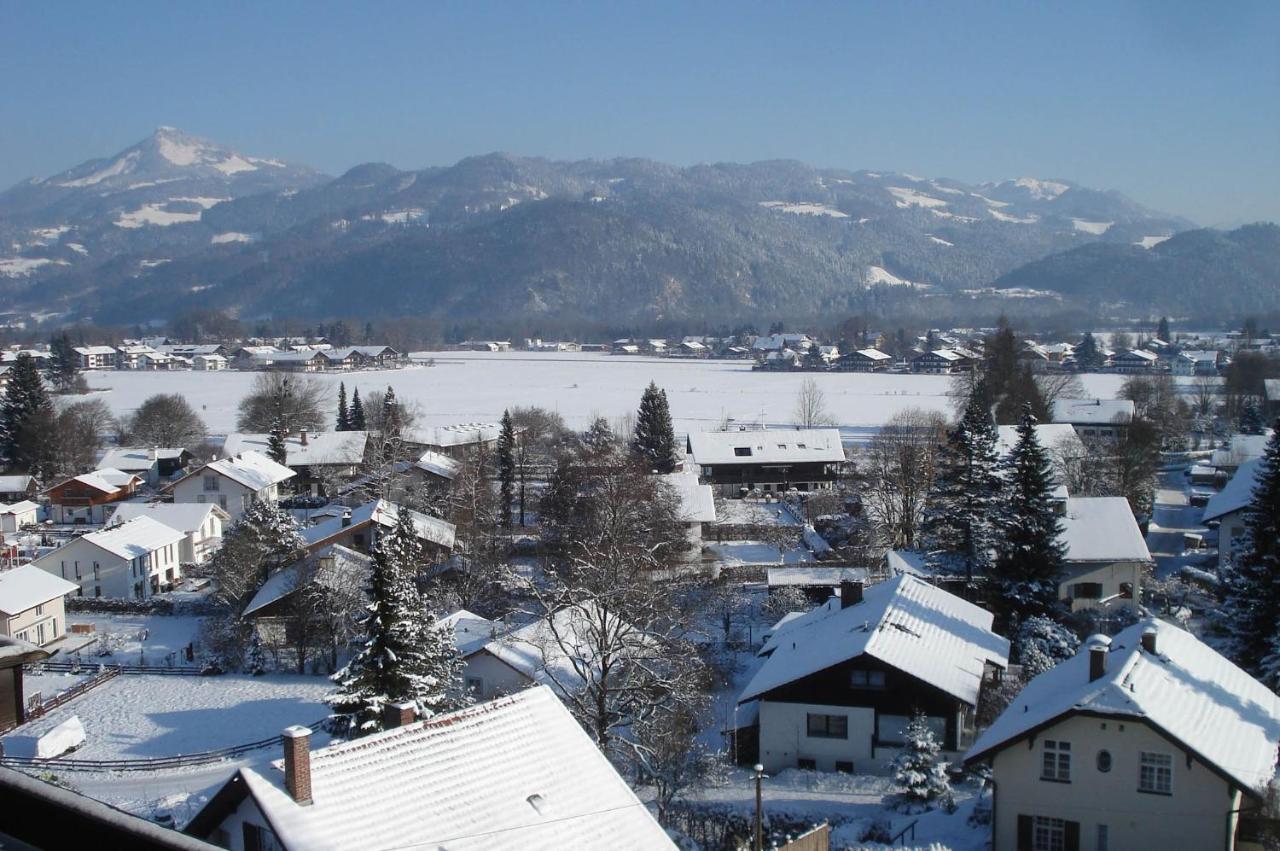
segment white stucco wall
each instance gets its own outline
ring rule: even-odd
[[[1102,587],[1102,598],[1111,597],[1120,593],[1122,583],[1130,583],[1133,588],[1134,597],[1132,601],[1116,601],[1110,605],[1117,606],[1126,603],[1133,606],[1140,598],[1141,562],[1109,562],[1092,565],[1077,563],[1068,563],[1067,568],[1068,577],[1062,581],[1059,591],[1060,599],[1066,600],[1071,595],[1071,586],[1077,583],[1100,583]],[[1072,611],[1100,607],[1098,600],[1084,599],[1072,600]]]
[[[761,701],[759,714],[760,732],[760,761],[770,773],[796,767],[799,759],[814,759],[817,770],[834,771],[836,761],[852,761],[856,772],[871,771],[875,717],[874,709],[867,708]],[[828,715],[844,715],[847,719],[848,735],[846,739],[811,737],[807,735],[807,717],[809,713]]]
[[[465,659],[464,678],[479,678],[481,682],[480,690],[476,696],[476,700],[488,700],[525,689],[532,685],[533,681],[486,651],[480,650]]]

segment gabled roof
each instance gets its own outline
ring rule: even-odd
[[[98,355],[116,355],[116,349],[110,346],[101,345],[97,346],[89,346],[75,347],[73,350],[78,354],[83,356]]]
[[[1264,455],[1271,435],[1271,429],[1267,429],[1264,434],[1259,435],[1237,434],[1232,435],[1228,446],[1213,450],[1210,463],[1217,467],[1238,467],[1245,462],[1260,458]]]
[[[465,657],[470,655],[493,639],[502,626],[500,622],[490,620],[464,609],[460,609],[434,622],[436,627],[453,631],[455,646],[459,654]]]
[[[118,447],[105,452],[99,461],[101,467],[129,471],[148,470],[159,460],[178,460],[189,451],[183,448]]]
[[[1110,638],[1104,676],[1090,682],[1089,649],[1083,648],[1076,655],[1032,680],[995,722],[978,739],[965,757],[965,763],[981,760],[1058,719],[1080,712],[1145,720],[1247,790],[1255,790],[1273,777],[1280,732],[1280,697],[1191,634],[1167,622],[1148,617]],[[1141,649],[1141,635],[1148,630],[1156,631],[1156,655]]]
[[[0,492],[13,493],[25,491],[29,490],[30,486],[34,481],[33,477],[29,475],[6,475],[0,477]]]
[[[301,435],[289,435],[285,440],[286,466],[293,467],[312,465],[355,465],[363,462],[368,439],[368,431],[308,432],[306,445],[302,443]],[[246,451],[253,451],[265,454],[269,451],[270,435],[257,433],[233,433],[228,435],[223,445],[223,452],[228,455],[237,455]]]
[[[682,519],[689,523],[715,522],[717,518],[712,486],[700,484],[698,476],[693,473],[677,472],[659,476],[659,480],[672,488],[679,500]]]
[[[541,851],[600,848],[622,851],[675,848],[670,839],[565,707],[545,687],[532,689],[429,720],[313,751],[310,756],[312,804],[300,807],[285,790],[281,762],[264,771],[244,767],[237,776],[286,847],[317,850],[358,848]]]
[[[107,494],[113,494],[132,483],[141,481],[137,476],[114,468],[103,468],[62,481],[46,489],[46,493],[73,481],[86,485]]]
[[[22,500],[8,505],[0,504],[0,515],[16,514],[25,513],[30,511],[39,509],[39,504],[30,500]]]
[[[224,522],[230,520],[230,515],[215,503],[194,503],[124,502],[117,505],[108,522],[108,526],[117,526],[138,517],[148,517],[169,527],[185,534],[190,534],[199,530],[203,527],[211,514],[220,516]]]
[[[932,358],[950,362],[962,360],[965,356],[953,350],[943,349],[939,349],[931,351],[923,352],[911,360],[919,360],[928,358]]]
[[[424,446],[436,446],[441,447],[462,446],[485,442],[497,441],[502,428],[500,423],[464,423],[444,426],[422,426],[404,430],[401,436],[404,442]]]
[[[1053,403],[1053,422],[1077,425],[1098,425],[1119,422],[1127,423],[1133,419],[1135,412],[1134,401],[1122,399],[1059,399]]]
[[[461,463],[455,459],[441,453],[429,450],[421,455],[413,465],[424,471],[448,480],[453,480],[461,469]]]
[[[827,429],[726,431],[714,432],[690,432],[687,439],[690,454],[698,465],[794,463],[810,462],[835,463],[845,460],[839,429]]]
[[[122,524],[84,535],[82,539],[125,560],[131,560],[142,556],[183,539],[184,533],[148,517],[144,516],[132,519]]]
[[[1207,522],[1245,508],[1251,503],[1253,490],[1262,470],[1263,458],[1255,458],[1240,465],[1222,490],[1211,497],[1203,512],[1202,522]]]
[[[867,348],[854,351],[845,357],[859,357],[873,361],[879,361],[892,360],[892,355],[874,348]]]
[[[242,612],[241,617],[248,617],[287,596],[300,587],[300,583],[307,579],[322,587],[338,590],[354,585],[361,588],[366,584],[372,563],[369,557],[343,546],[335,544],[320,550],[280,570],[268,577]]]
[[[455,526],[446,521],[409,509],[403,509],[396,503],[387,500],[377,499],[351,509],[349,522],[345,523],[343,516],[337,516],[302,530],[302,536],[308,547],[313,546],[341,533],[350,526],[367,525],[375,522],[385,529],[393,528],[396,524],[401,510],[408,510],[418,538],[451,550],[455,543]]]
[[[1039,444],[1052,453],[1065,450],[1081,453],[1085,452],[1085,447],[1074,427],[1068,423],[1039,423],[1034,426]],[[1018,425],[999,425],[997,431],[996,453],[1002,458],[1008,458],[1018,441]]]
[[[1151,555],[1127,500],[1122,497],[1067,498],[1062,522],[1063,530],[1062,540],[1067,549],[1065,559],[1068,563],[1134,561],[1151,562]]]
[[[944,590],[912,576],[902,575],[865,589],[862,602],[843,608],[837,598],[780,627],[760,651],[768,657],[739,697],[739,703],[758,697],[779,687],[866,654],[971,705],[976,704],[986,662],[1006,667],[1010,642],[990,631],[994,615]]]
[[[474,652],[487,652],[529,679],[555,688],[568,687],[582,683],[580,665],[590,665],[595,653],[591,633],[595,629],[594,620],[598,611],[591,603],[561,609],[550,616],[537,619],[488,642]],[[634,642],[629,649],[634,653],[642,653],[647,641],[612,613],[605,621],[619,631],[634,635]]]
[[[194,472],[187,477],[209,473],[220,474],[254,491],[259,491],[293,477],[296,473],[287,467],[279,464],[264,454],[254,451],[245,451],[236,457],[219,459]]]
[[[1154,353],[1139,349],[1121,351],[1114,355],[1112,359],[1123,359],[1140,360],[1146,362],[1154,362],[1159,359]]]
[[[42,569],[34,564],[26,564],[10,570],[0,572],[0,611],[10,615],[15,615],[77,590],[79,586]]]

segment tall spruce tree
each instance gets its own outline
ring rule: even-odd
[[[337,408],[335,424],[335,431],[348,431],[352,430],[351,422],[344,382],[340,382],[338,394]]]
[[[403,427],[403,416],[393,388],[389,385],[383,398],[380,419],[384,461],[393,461],[399,456],[401,445],[401,438]]]
[[[1224,624],[1230,637],[1229,648],[1233,660],[1248,672],[1262,679],[1274,690],[1280,691],[1280,421],[1277,421],[1263,457],[1258,464],[1251,500],[1244,513],[1245,536],[1242,548],[1227,572],[1224,593]]]
[[[359,396],[358,387],[353,389],[351,406],[349,414],[350,420],[350,430],[363,431],[367,429],[367,423],[364,408]]]
[[[329,728],[336,734],[354,737],[382,730],[384,705],[412,701],[420,717],[430,717],[465,705],[462,677],[463,663],[455,647],[452,631],[434,627],[434,617],[416,587],[414,579],[417,568],[424,560],[423,546],[415,534],[407,511],[403,513],[393,530],[380,538],[372,550],[373,564],[369,593],[371,601],[363,621],[367,638],[365,644],[345,667],[332,676],[339,690],[326,698],[333,711]]]
[[[39,477],[51,474],[56,461],[54,457],[57,437],[54,421],[54,409],[34,360],[30,355],[23,353],[16,358],[11,369],[3,403],[0,407],[0,456],[9,468],[24,471]]]
[[[268,456],[279,464],[284,465],[287,461],[287,438],[289,433],[284,423],[283,417],[277,415],[273,421],[271,428],[268,434]]]
[[[1074,355],[1077,364],[1081,369],[1094,370],[1101,368],[1104,362],[1103,356],[1095,338],[1091,332],[1085,332],[1080,342],[1075,348]]]
[[[1172,342],[1168,317],[1161,317],[1158,324],[1157,333],[1157,337],[1164,342],[1168,343]]]
[[[500,522],[502,526],[509,526],[511,521],[516,474],[515,451],[516,436],[513,422],[509,410],[504,410],[497,446],[497,463],[500,486],[499,497],[499,506]]]
[[[974,387],[962,418],[950,432],[939,454],[937,471],[922,523],[922,534],[928,563],[943,571],[963,572],[968,579],[988,573],[991,567],[1000,480],[998,456],[996,451],[997,431],[986,402],[987,392],[980,380]]]
[[[996,558],[992,569],[994,606],[1002,628],[1009,631],[1031,616],[1043,616],[1056,619],[1061,614],[1058,593],[1066,547],[1061,540],[1063,530],[1052,494],[1053,474],[1049,452],[1040,444],[1036,430],[1036,419],[1027,403],[1017,429],[1018,439],[1004,467],[1004,508],[1000,513]]]
[[[66,332],[51,337],[50,344],[50,357],[49,374],[52,381],[60,391],[69,391],[75,386],[75,382],[78,371],[78,357]]]
[[[632,444],[633,452],[646,467],[660,473],[670,473],[675,469],[676,455],[674,431],[668,401],[664,390],[659,389],[652,381],[644,392],[638,410]]]

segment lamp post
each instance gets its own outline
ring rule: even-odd
[[[753,851],[764,851],[763,839],[762,812],[762,780],[765,776],[763,765],[757,763],[754,767],[756,804],[755,811],[754,838]]]

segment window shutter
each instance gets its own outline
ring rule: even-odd
[[[1080,826],[1079,822],[1071,821],[1066,821],[1064,833],[1064,851],[1079,851],[1080,845]]]
[[[1017,851],[1033,851],[1033,820],[1030,815],[1017,815]]]

